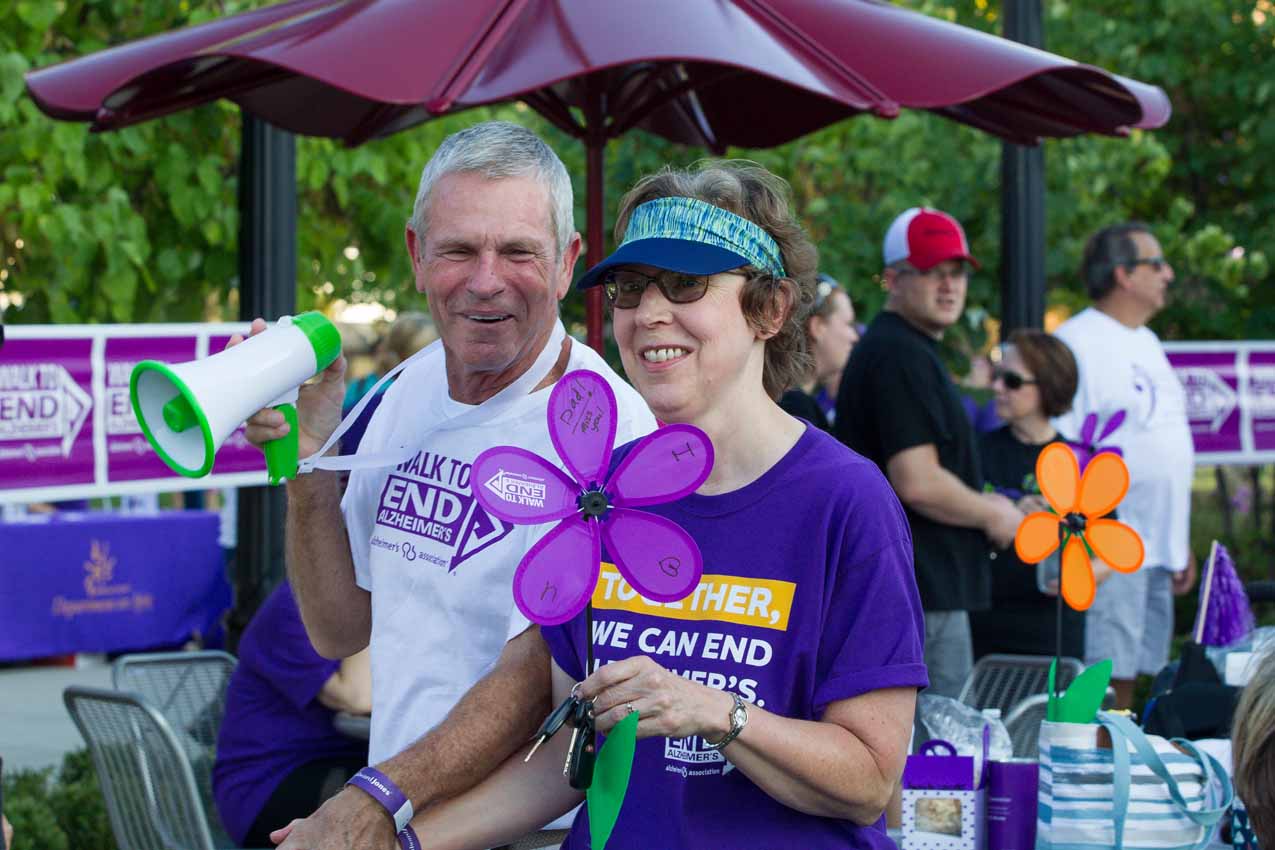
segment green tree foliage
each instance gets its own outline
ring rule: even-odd
[[[115,44],[262,4],[243,0],[192,5],[182,0],[22,0],[0,38],[0,290],[24,300],[4,317],[9,322],[168,321],[235,316],[239,114],[228,102],[210,105],[117,132],[97,134],[41,115],[22,89],[23,72]],[[1275,336],[1275,307],[1264,251],[1275,229],[1275,175],[1263,154],[1275,137],[1275,119],[1266,108],[1275,89],[1275,10],[1269,0],[1043,0],[1048,49],[1165,86],[1174,102],[1174,118],[1164,130],[1118,138],[1086,137],[1045,143],[1049,302],[1071,310],[1086,302],[1075,272],[1084,240],[1096,227],[1133,216],[1153,223],[1177,272],[1179,296],[1156,322],[1164,335],[1183,339]],[[977,347],[999,304],[1000,144],[985,135],[925,112],[909,112],[892,121],[849,120],[775,150],[729,152],[759,161],[791,180],[800,213],[820,245],[825,269],[848,284],[864,316],[873,314],[884,300],[879,280],[881,236],[892,215],[910,205],[930,203],[961,218],[985,269],[971,280],[970,309],[956,340],[960,349]],[[302,309],[335,301],[381,301],[391,307],[419,306],[401,237],[422,165],[443,135],[484,117],[506,117],[537,129],[561,152],[576,182],[578,223],[584,225],[584,147],[520,105],[505,105],[447,117],[353,150],[328,140],[298,140],[298,301]],[[686,164],[707,154],[635,132],[611,143],[606,156],[606,219],[609,238],[617,198],[638,176],[666,163]],[[900,0],[919,11],[997,33],[999,4],[981,0]],[[573,294],[566,310],[572,320],[583,316],[582,302]]]

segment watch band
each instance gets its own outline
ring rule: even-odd
[[[730,729],[720,741],[714,742],[704,739],[705,744],[714,749],[719,751],[738,737],[748,720],[746,705],[738,694],[732,693],[733,703],[730,713]]]

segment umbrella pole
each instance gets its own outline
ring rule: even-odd
[[[598,133],[590,133],[586,138],[586,150],[587,248],[586,263],[589,268],[604,260],[604,169],[605,137]],[[603,320],[602,287],[593,287],[585,292],[587,340],[588,345],[599,353],[603,353]]]

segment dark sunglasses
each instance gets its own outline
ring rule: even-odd
[[[668,302],[681,304],[694,302],[702,298],[708,289],[709,276],[696,276],[673,272],[667,272],[653,276],[630,270],[620,269],[607,272],[603,281],[603,287],[609,301],[618,309],[630,309],[638,306],[648,285],[655,283]]]
[[[1010,370],[996,370],[993,374],[993,380],[1000,379],[1008,390],[1015,391],[1025,385],[1038,383],[1036,379],[1027,379],[1017,372]]]
[[[1157,273],[1170,264],[1163,256],[1157,256],[1155,257],[1139,258],[1127,264],[1127,267],[1132,268],[1142,265],[1148,265]]]

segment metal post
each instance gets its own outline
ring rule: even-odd
[[[294,136],[242,111],[241,150],[238,193],[240,218],[238,251],[239,269],[240,318],[246,321],[259,316],[271,320],[296,311],[296,232],[297,214]],[[238,493],[238,544],[232,570],[234,604],[227,627],[228,641],[233,651],[244,628],[263,600],[284,576],[285,495],[282,487],[242,487]]]
[[[1001,339],[1017,328],[1039,328],[1043,327],[1045,283],[1045,180],[1043,148],[1004,143],[1002,153],[1002,186]],[[1043,49],[1044,41],[1040,0],[1005,0],[1003,7],[1005,38]]]

